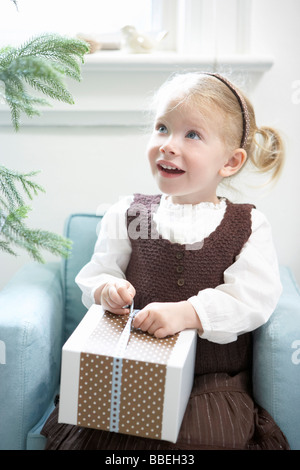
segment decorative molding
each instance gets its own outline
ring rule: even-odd
[[[147,97],[167,78],[173,73],[204,70],[235,75],[253,88],[262,75],[273,66],[273,57],[251,54],[252,12],[252,0],[207,0],[153,0],[153,31],[169,30],[168,41],[161,44],[164,49],[150,54],[128,54],[121,51],[102,51],[86,56],[82,69],[83,81],[79,84],[70,83],[69,88],[76,103],[72,106],[55,102],[52,108],[42,108],[40,117],[27,118],[22,116],[21,127],[117,127],[121,126],[140,128],[148,124],[147,107]],[[0,104],[0,127],[11,127],[10,112],[6,106]]]
[[[172,72],[177,69],[186,70],[197,69],[197,70],[218,68],[221,67],[231,68],[233,70],[242,70],[252,72],[264,72],[270,69],[273,64],[273,58],[269,56],[239,55],[225,56],[217,58],[211,56],[187,55],[183,55],[175,53],[164,53],[166,52],[151,54],[134,54],[130,55],[119,52],[111,53],[100,52],[86,57],[85,63],[83,66],[83,72],[106,71],[104,72],[126,71],[131,72],[135,71],[140,72]]]
[[[116,127],[121,126],[142,128],[147,122],[147,114],[145,110],[145,102],[147,95],[155,89],[173,72],[185,72],[197,70],[224,71],[255,77],[262,75],[272,67],[274,60],[270,57],[259,57],[248,55],[237,55],[225,57],[217,61],[211,57],[178,55],[174,53],[161,53],[145,55],[128,55],[120,53],[100,53],[86,56],[86,61],[82,68],[83,81],[76,85],[71,84],[71,90],[76,104],[72,106],[54,102],[53,108],[41,108],[41,116],[31,118],[21,117],[21,127],[69,127],[73,126],[84,127]],[[9,109],[4,105],[0,103],[0,127],[12,127]]]

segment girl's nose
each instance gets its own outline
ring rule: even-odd
[[[175,156],[178,154],[178,150],[176,146],[172,143],[170,142],[166,143],[159,148],[161,149],[159,149],[162,154],[168,155]]]

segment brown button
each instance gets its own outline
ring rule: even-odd
[[[185,282],[183,278],[180,278],[180,280],[179,278],[177,282],[178,286],[181,286],[179,287],[183,286]]]
[[[184,255],[184,253],[182,252],[177,252],[176,255],[177,260],[178,259],[182,259]]]
[[[182,265],[178,265],[176,268],[176,272],[178,273],[182,273],[184,270],[184,266]]]

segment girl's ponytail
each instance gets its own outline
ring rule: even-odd
[[[249,153],[249,158],[252,163],[259,171],[264,173],[271,172],[272,174],[271,181],[276,181],[278,178],[282,170],[284,162],[284,146],[283,141],[278,131],[270,127],[263,126],[256,129],[253,141],[253,148]]]

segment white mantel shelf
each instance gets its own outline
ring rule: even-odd
[[[216,60],[212,57],[179,55],[175,53],[165,52],[150,54],[126,54],[120,51],[108,52],[105,51],[85,56],[85,62],[82,66],[82,74],[83,80],[78,84],[70,81],[70,89],[76,103],[72,106],[54,101],[52,107],[45,107],[41,109],[41,116],[30,119],[23,115],[21,119],[21,128],[26,127],[123,127],[143,127],[146,120],[145,109],[145,97],[159,86],[173,72],[202,71],[206,70],[250,76],[261,76],[273,66],[273,57],[266,56],[238,55],[223,57]],[[0,128],[7,127],[12,127],[10,113],[6,105],[0,103]]]
[[[197,70],[210,69],[229,68],[233,70],[240,70],[252,72],[265,72],[271,68],[273,64],[273,58],[269,56],[245,55],[224,56],[217,58],[209,56],[182,55],[170,52],[157,52],[154,54],[126,54],[119,51],[111,52],[104,52],[104,51],[85,56],[84,71],[95,71],[99,70],[106,71],[133,71],[146,72],[151,71],[156,72],[173,71],[179,68],[184,69],[199,69]]]

